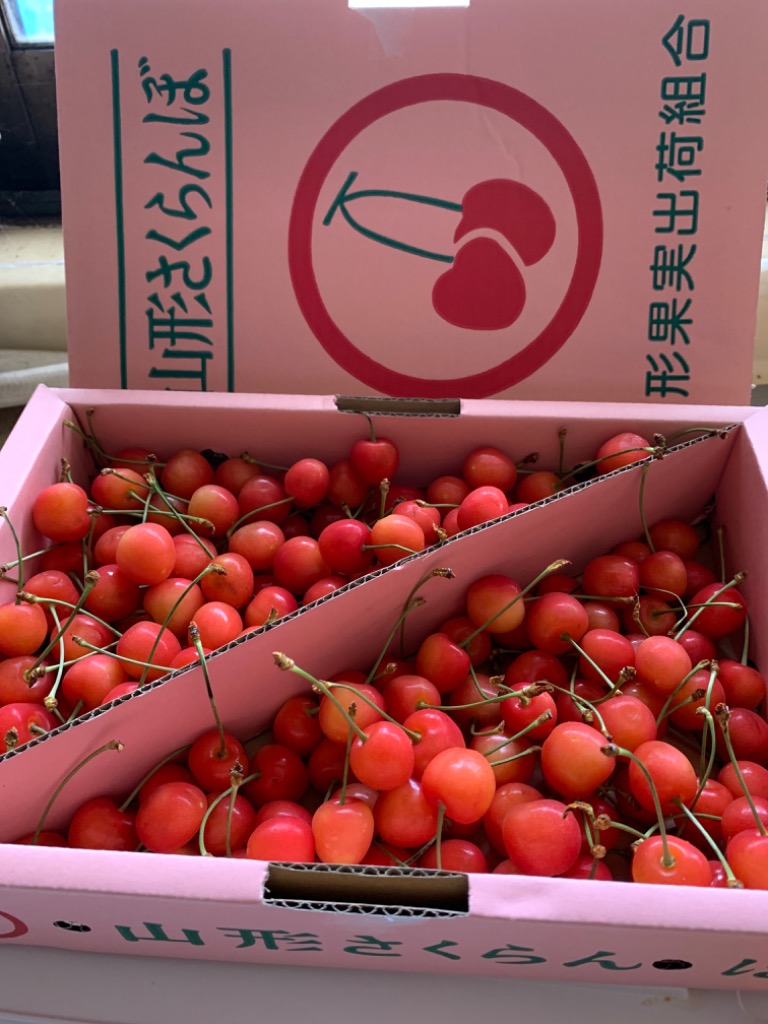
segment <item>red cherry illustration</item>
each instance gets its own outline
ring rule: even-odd
[[[517,251],[526,266],[532,265],[542,259],[553,245],[556,231],[555,219],[549,206],[538,193],[522,183],[506,179],[490,179],[472,186],[465,194],[462,200],[462,216],[454,236],[455,243],[472,231],[480,229],[492,229],[502,234]]]
[[[460,248],[451,267],[437,279],[433,288],[432,299],[434,309],[446,322],[461,328],[481,330],[498,330],[510,326],[519,316],[524,306],[526,293],[522,275],[512,260],[496,241],[486,238],[474,238]]]

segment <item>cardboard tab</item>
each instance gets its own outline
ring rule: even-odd
[[[344,0],[133,0],[58,0],[56,32],[72,383],[78,386],[446,398],[493,397],[742,404],[748,402],[757,304],[768,142],[758,120],[768,101],[768,68],[764,59],[768,6],[761,0],[618,3],[614,0],[471,0],[468,6],[357,9]]]

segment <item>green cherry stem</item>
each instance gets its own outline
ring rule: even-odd
[[[519,601],[524,599],[527,594],[542,580],[548,576],[571,564],[568,559],[557,559],[548,566],[523,588],[516,596],[479,626],[462,641],[460,646],[466,649],[474,638],[484,631],[491,624],[500,617],[510,608]]]
[[[21,543],[17,533],[10,518],[6,507],[0,505],[0,515],[7,525],[16,550],[17,559],[16,563],[11,563],[19,566],[19,578],[17,584],[17,604],[20,599],[20,594],[23,588],[23,577],[22,573],[23,559],[23,553]]]
[[[744,885],[735,875],[732,869],[717,844],[712,837],[702,825],[695,814],[679,800],[672,801],[678,806],[685,817],[701,834],[713,851],[715,856],[722,866],[726,875],[727,880],[726,884],[728,888],[736,888],[743,889]]]
[[[213,572],[219,575],[227,575],[225,568],[214,561],[204,568],[188,585],[182,592],[167,613],[156,636],[148,655],[148,661],[151,662],[163,635],[163,630],[167,628],[174,614],[192,588],[201,581],[204,577]],[[148,663],[139,680],[139,686],[145,685],[146,677],[151,667]]]
[[[748,803],[756,824],[757,829],[761,836],[768,834],[755,806],[753,799],[739,766],[732,744],[729,725],[730,715],[730,710],[726,704],[718,704],[715,709],[714,714],[717,721],[720,725],[729,759],[733,767],[741,788]]]
[[[634,762],[643,774],[649,787],[652,798],[657,819],[657,825],[663,848],[662,863],[665,868],[671,868],[675,866],[675,860],[670,851],[668,841],[665,821],[656,787],[652,777],[644,763],[632,752],[613,743],[609,743],[601,750],[605,755],[611,757],[624,757]]]
[[[406,618],[419,590],[430,580],[434,578],[440,578],[452,580],[456,577],[454,571],[448,567],[437,567],[426,574],[417,582],[408,595],[403,606],[403,612],[398,621],[400,632],[400,656],[405,658],[405,634],[404,634]],[[391,633],[384,650],[388,649],[388,645],[392,640],[398,625]],[[381,657],[374,667],[373,674],[381,661]],[[371,681],[372,676],[370,673],[367,682]],[[421,606],[414,603],[413,607]]]
[[[710,599],[695,608],[694,612],[673,637],[678,641],[682,633],[691,628],[696,620],[704,609],[721,604],[725,606],[740,608],[742,606],[729,602],[717,602],[717,598],[731,588],[740,585],[746,578],[746,572],[738,572],[734,576],[728,583],[726,583],[713,594]],[[691,607],[695,606],[689,606],[689,612]]]
[[[220,746],[217,756],[223,758],[226,752],[226,737],[222,722],[219,714],[214,696],[208,671],[207,660],[205,656],[198,627],[195,622],[191,621],[188,628],[188,635],[190,643],[197,651],[200,661],[207,694],[219,736]]]
[[[53,805],[56,800],[69,781],[73,778],[76,773],[92,760],[106,751],[113,750],[120,752],[125,748],[120,740],[110,740],[105,744],[89,754],[72,769],[57,786],[45,807],[32,838],[32,845],[37,845],[38,840]]]
[[[155,774],[160,768],[169,763],[190,749],[189,744],[174,751],[152,767],[152,768],[140,781],[123,802],[120,806],[120,811],[124,813],[130,806],[137,797],[141,789]]]

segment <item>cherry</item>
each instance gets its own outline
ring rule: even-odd
[[[414,753],[415,757],[413,773],[414,778],[420,779],[429,762],[439,753],[445,750],[466,745],[462,731],[451,716],[437,708],[420,708],[404,719],[403,726],[407,731],[418,733],[420,738],[415,743]]]
[[[156,680],[169,671],[171,662],[181,649],[180,642],[170,630],[154,622],[143,621],[130,626],[117,641],[116,654],[123,662],[126,674],[133,679],[144,679],[149,682]],[[153,668],[146,668],[151,664]]]
[[[386,720],[381,720],[372,723],[366,730],[366,739],[357,736],[353,739],[350,749],[350,768],[360,782],[381,791],[393,789],[407,782],[413,772],[415,760],[413,744],[410,738],[401,726]]]
[[[581,834],[577,820],[573,815],[566,813],[566,804],[554,799],[540,799],[517,804],[509,808],[503,822],[502,831],[506,852],[511,861],[525,874],[548,876],[560,875],[575,864],[580,854],[581,844]]]
[[[287,861],[298,863],[315,861],[315,842],[311,824],[295,816],[282,815],[269,818],[259,823],[254,829],[247,842],[247,854],[248,858],[270,861]]]
[[[207,808],[205,793],[198,787],[186,782],[168,782],[157,787],[141,804],[136,816],[136,829],[140,842],[153,852],[169,853],[183,846],[198,832]]]
[[[41,605],[23,602],[22,603],[0,605],[0,656],[15,657],[34,654],[42,645],[48,632],[48,625],[45,613]]]
[[[467,614],[476,627],[481,628],[492,634],[504,633],[514,629],[521,623],[525,615],[525,605],[521,597],[521,587],[510,577],[500,574],[492,574],[480,578],[471,584],[465,596]]]
[[[768,835],[756,829],[747,829],[737,834],[728,844],[726,851],[727,858],[736,876],[746,889],[768,890]]]
[[[498,518],[506,514],[510,505],[504,491],[492,485],[484,485],[472,489],[469,493],[461,502],[456,513],[456,521],[460,531],[466,530]]]
[[[120,538],[116,551],[116,561],[118,566],[125,575],[136,584],[149,585],[160,583],[171,575],[176,561],[176,549],[172,536],[164,526],[146,522],[130,527]]]
[[[667,836],[666,840],[672,863],[666,863],[664,843],[661,836],[655,835],[642,841],[636,848],[632,863],[632,877],[634,881],[654,884],[704,886],[709,887],[713,878],[706,855],[686,840],[673,836]]]
[[[32,504],[32,519],[37,530],[45,537],[55,542],[69,542],[78,541],[87,536],[91,527],[91,518],[89,512],[89,499],[87,493],[77,484],[66,482],[60,482],[50,485],[39,492]]]
[[[241,555],[231,552],[225,552],[216,556],[210,565],[211,569],[200,581],[200,589],[206,601],[216,601],[230,605],[238,610],[248,604],[253,595],[254,587],[254,574],[247,560]]]
[[[209,526],[198,523],[191,523],[192,529],[208,537],[223,537],[235,523],[239,515],[239,504],[234,494],[225,488],[212,483],[203,485],[195,490],[189,499],[187,515],[206,520]]]
[[[203,832],[203,845],[208,854],[219,856],[231,855],[239,850],[245,850],[249,839],[256,827],[256,811],[246,798],[238,793],[230,803],[230,797],[226,794],[213,806],[205,821]],[[213,794],[208,794],[209,807],[217,797]]]
[[[305,764],[295,751],[278,743],[270,743],[258,748],[251,761],[250,771],[259,777],[242,785],[242,792],[257,808],[274,800],[299,801],[304,795],[309,785],[310,776]]]
[[[696,529],[683,521],[675,519],[665,519],[657,522],[650,527],[649,534],[654,550],[668,550],[674,552],[685,561],[694,559],[699,548],[700,538]]]
[[[638,593],[640,577],[638,564],[630,559],[614,554],[596,556],[586,564],[582,576],[582,587],[585,593],[589,595],[614,598],[623,597],[633,597]]]
[[[564,722],[556,725],[544,742],[541,751],[541,768],[547,784],[556,792],[568,800],[580,799],[589,795],[607,780],[613,772],[615,759],[603,753],[606,741],[599,731],[583,722]]]
[[[371,529],[370,543],[375,552],[377,561],[383,566],[387,566],[410,554],[422,551],[426,545],[424,532],[416,521],[407,516],[391,513],[376,521]]]
[[[60,723],[54,715],[39,704],[27,702],[15,702],[0,707],[0,754],[4,754],[9,750],[22,745],[57,727]]]
[[[202,454],[191,449],[181,449],[172,454],[163,467],[160,474],[160,481],[165,491],[182,498],[188,500],[198,488],[213,482],[214,478],[214,471],[212,467]]]
[[[399,454],[397,446],[389,439],[375,436],[372,422],[369,419],[370,429],[370,437],[366,439],[359,439],[353,444],[349,454],[349,460],[354,474],[365,484],[369,486],[378,486],[384,478],[393,481],[399,464]]]
[[[139,843],[135,824],[136,814],[119,807],[115,800],[107,797],[100,797],[88,801],[77,810],[71,819],[67,834],[68,843],[71,848],[132,851],[136,850]]]
[[[489,869],[488,859],[482,849],[476,844],[466,839],[456,838],[449,838],[441,841],[439,845],[435,844],[424,853],[418,862],[419,867],[431,869],[439,868],[445,871],[453,871],[467,873],[487,873]]]
[[[355,799],[342,802],[333,798],[320,805],[313,815],[311,827],[314,838],[318,860],[325,863],[348,864],[359,864],[369,849],[374,833],[374,815],[366,803]]]
[[[497,448],[490,446],[474,449],[465,459],[462,468],[462,474],[463,478],[471,489],[488,485],[494,486],[505,492],[511,491],[517,481],[517,468],[511,457]]]
[[[301,695],[288,698],[278,709],[272,724],[272,733],[276,743],[290,749],[303,758],[308,757],[324,736],[317,718],[318,702],[313,697]]]
[[[526,629],[530,640],[538,650],[551,654],[563,654],[571,650],[571,645],[565,635],[579,642],[589,626],[588,614],[583,604],[569,594],[558,592],[553,592],[542,595],[528,607],[526,615]]]
[[[605,474],[648,458],[652,449],[650,442],[641,435],[633,432],[622,432],[608,439],[598,448],[595,458],[597,463],[596,467],[598,474]]]
[[[401,786],[381,794],[374,808],[374,818],[376,830],[384,843],[411,849],[416,849],[435,837],[438,817],[437,807],[426,798],[420,782],[410,779]]]
[[[128,676],[123,666],[119,660],[107,654],[96,653],[86,658],[81,658],[68,668],[62,677],[61,690],[64,696],[73,706],[82,700],[85,710],[90,710],[102,704],[109,693],[117,686],[127,681]]]
[[[691,617],[691,624],[700,632],[714,640],[721,639],[735,632],[743,626],[747,615],[746,603],[740,593],[732,587],[727,587],[721,582],[712,582],[700,590],[690,599],[690,605],[696,608]]]
[[[143,596],[143,607],[155,622],[164,626],[181,639],[186,638],[189,625],[197,612],[205,602],[201,588],[190,580],[176,577],[170,577],[162,582],[146,589]]]
[[[284,531],[278,524],[265,520],[258,520],[245,524],[233,532],[229,539],[229,551],[244,557],[254,572],[268,572],[271,568],[275,555],[286,539]]]
[[[698,782],[694,768],[682,752],[664,741],[652,740],[638,746],[629,765],[629,782],[632,794],[643,808],[650,811],[655,809],[653,788],[657,793],[661,811],[666,814],[674,811],[676,803],[690,804],[698,790]]]
[[[422,787],[425,798],[434,805],[442,804],[448,818],[459,823],[468,823],[479,821],[489,808],[496,789],[496,779],[493,769],[486,758],[478,751],[461,746],[449,748],[435,755],[427,765],[422,774]]]
[[[212,729],[198,736],[191,746],[187,758],[187,765],[196,784],[203,790],[224,790],[230,786],[232,768],[239,763],[242,774],[247,774],[248,758],[242,744],[231,734]]]

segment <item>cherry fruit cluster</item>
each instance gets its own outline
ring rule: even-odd
[[[571,573],[566,560],[555,562],[526,586],[501,573],[482,576],[465,587],[462,610],[406,651],[396,647],[396,626],[372,666],[352,666],[328,680],[312,676],[283,652],[273,655],[279,667],[306,680],[307,692],[284,700],[267,735],[251,746],[217,727],[199,737],[188,750],[173,753],[121,803],[106,797],[91,800],[76,812],[65,834],[38,832],[19,841],[164,853],[207,854],[281,861],[382,865],[708,887],[768,889],[768,724],[764,718],[765,678],[745,660],[747,609],[740,572],[728,579],[702,556],[700,531],[680,520],[664,520]],[[403,610],[403,622],[421,599],[412,595]]]
[[[371,421],[369,435],[356,440],[341,459],[329,465],[309,456],[281,469],[258,463],[247,455],[228,457],[183,448],[161,462],[145,448],[131,447],[106,457],[93,435],[79,432],[103,465],[87,489],[74,481],[65,466],[61,480],[40,491],[31,507],[34,526],[49,543],[43,552],[17,554],[0,572],[0,660],[0,754],[199,658],[187,639],[193,616],[205,654],[366,574],[553,493],[571,480],[570,472],[519,469],[509,454],[489,445],[469,452],[454,474],[444,474],[418,487],[398,480],[400,453],[393,441],[375,435]],[[626,433],[609,438],[595,454],[594,472],[602,473],[650,455],[655,446],[639,435]],[[24,571],[33,557],[35,572]]]

